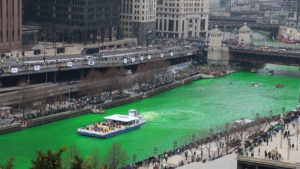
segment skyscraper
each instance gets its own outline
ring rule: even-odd
[[[95,42],[99,37],[102,41],[106,38],[112,40],[119,37],[120,13],[120,0],[25,0],[24,3],[24,23],[36,23],[42,25],[43,29],[47,29],[54,33],[57,39],[73,42],[74,41],[85,41],[83,42],[91,41]]]
[[[0,0],[0,52],[8,52],[14,49],[20,49],[22,46],[22,0]]]

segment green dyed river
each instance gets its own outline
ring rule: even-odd
[[[149,98],[130,104],[114,108],[107,110],[107,115],[118,113],[127,114],[128,109],[132,108],[137,109],[147,119],[147,123],[139,129],[117,136],[105,140],[89,137],[81,136],[76,133],[76,129],[81,126],[95,122],[102,119],[103,115],[89,114],[32,128],[0,136],[0,163],[2,163],[10,157],[15,157],[16,168],[30,168],[32,159],[36,157],[35,150],[39,149],[46,150],[52,148],[56,150],[65,144],[69,147],[76,146],[80,151],[83,156],[92,154],[94,150],[99,150],[101,155],[105,154],[113,142],[121,142],[123,146],[127,151],[130,158],[134,152],[139,160],[153,155],[153,150],[156,146],[159,153],[172,149],[174,140],[178,141],[178,145],[190,142],[192,134],[198,135],[200,130],[207,130],[241,118],[254,118],[256,113],[260,113],[260,115],[269,115],[269,110],[273,110],[274,113],[281,113],[282,106],[286,106],[286,110],[292,110],[297,106],[298,100],[299,78],[283,76],[273,76],[261,74],[255,74],[247,72],[239,72],[228,76],[216,79],[208,79],[196,81],[190,84],[176,88]],[[248,87],[248,85],[255,82],[259,82],[259,87]],[[282,82],[286,87],[277,89],[275,85]],[[294,71],[300,72],[296,67]]]

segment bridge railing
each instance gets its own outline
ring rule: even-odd
[[[16,63],[10,66],[2,66],[3,73],[10,73],[15,74],[21,72],[27,72],[47,70],[56,69],[61,69],[65,70],[84,67],[96,67],[115,66],[130,65],[137,64],[143,62],[147,62],[152,60],[165,59],[180,57],[184,56],[193,55],[198,52],[198,48],[189,49],[189,50],[183,48],[177,49],[179,48],[174,48],[174,50],[150,52],[147,52],[140,54],[130,56],[126,56],[102,57],[95,57],[92,59],[83,58],[79,59],[68,60],[64,59],[64,61],[52,63],[45,62],[43,63],[30,64]]]
[[[229,46],[229,49],[232,51],[236,51],[253,53],[257,52],[261,53],[276,54],[283,55],[291,57],[295,57],[299,58],[300,52],[300,50],[288,50],[279,48],[269,47],[265,49],[261,48],[261,46]]]

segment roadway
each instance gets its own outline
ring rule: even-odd
[[[27,57],[21,58],[20,56],[18,63],[16,62],[16,58],[8,58],[4,59],[4,63],[3,66],[14,66],[21,65],[29,63],[34,63],[34,61],[40,61],[44,62],[44,57],[46,62],[49,61],[58,61],[68,59],[71,61],[72,58],[83,59],[85,59],[85,56],[96,56],[97,54],[92,55],[86,54],[87,55],[81,54],[71,54],[73,55],[67,54],[63,54],[65,55],[47,56],[43,57],[45,56],[40,55],[32,57]],[[172,46],[165,45],[161,46],[162,50],[157,49],[157,46],[153,47],[143,47],[140,49],[135,49],[137,48],[132,49],[128,48],[127,49],[123,49],[107,51],[107,50],[102,52],[101,50],[99,54],[103,54],[103,56],[107,58],[112,57],[131,56],[137,55],[145,53],[153,52],[170,50],[175,48],[177,49],[181,49],[185,47],[183,46]]]

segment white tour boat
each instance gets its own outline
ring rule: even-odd
[[[121,134],[135,129],[140,128],[140,126],[146,123],[146,121],[143,117],[138,114],[137,110],[133,109],[130,109],[128,115],[114,114],[114,115],[103,117],[106,121],[88,125],[77,129],[78,134],[83,135],[100,138],[106,138]]]

